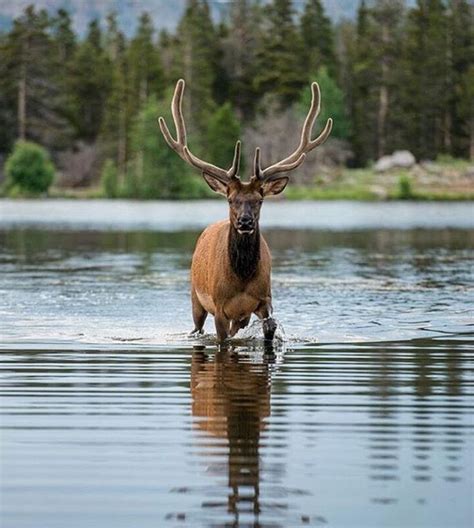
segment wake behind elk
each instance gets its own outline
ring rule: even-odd
[[[320,135],[311,141],[312,128],[320,109],[320,91],[317,83],[312,83],[312,102],[303,126],[299,144],[293,154],[262,170],[259,147],[255,152],[252,176],[248,182],[242,182],[238,176],[241,146],[240,141],[236,142],[233,162],[228,171],[197,158],[188,148],[185,124],[182,109],[182,104],[185,82],[181,79],[177,83],[172,101],[172,112],[177,138],[173,138],[163,118],[159,118],[160,129],[168,145],[186,162],[201,171],[202,175],[212,190],[226,197],[229,204],[229,219],[208,226],[199,237],[192,260],[191,281],[192,312],[195,327],[193,331],[201,334],[208,312],[214,316],[218,339],[220,344],[248,325],[251,315],[256,314],[262,321],[265,340],[272,341],[276,330],[276,324],[272,316],[271,273],[271,257],[269,249],[259,229],[259,219],[261,206],[265,197],[282,193],[290,178],[280,174],[293,170],[303,163],[306,154],[324,142],[331,132],[332,120],[328,120]]]

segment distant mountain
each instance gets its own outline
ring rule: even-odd
[[[0,31],[8,30],[14,18],[20,14],[28,4],[34,4],[37,9],[46,8],[51,14],[61,7],[72,13],[75,29],[83,35],[90,20],[94,18],[104,19],[106,14],[111,11],[117,12],[120,25],[123,31],[129,36],[135,31],[137,19],[143,11],[149,12],[153,19],[157,29],[174,29],[183,13],[187,0],[0,0]],[[328,15],[335,21],[345,18],[354,18],[360,0],[323,0]],[[224,19],[232,0],[208,0],[215,20]],[[294,0],[295,9],[302,9],[307,0]]]

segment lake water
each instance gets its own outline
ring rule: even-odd
[[[273,255],[273,291],[279,338],[272,351],[264,350],[258,321],[239,334],[228,351],[216,350],[212,317],[206,324],[207,335],[199,339],[187,337],[192,327],[188,278],[191,255],[198,233],[208,223],[226,216],[225,202],[147,202],[57,201],[0,201],[0,359],[2,428],[0,458],[1,526],[6,528],[209,527],[468,527],[474,524],[474,429],[473,278],[474,218],[472,206],[466,203],[425,203],[281,202],[264,204],[262,226]]]

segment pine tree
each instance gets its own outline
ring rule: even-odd
[[[373,88],[375,77],[373,72],[374,52],[372,45],[373,25],[369,12],[364,0],[362,0],[358,10],[356,26],[356,38],[353,57],[353,87],[351,111],[352,119],[352,142],[356,164],[363,165],[375,157],[375,131],[373,125],[375,116],[374,111],[376,100]]]
[[[66,124],[60,112],[60,94],[57,82],[54,43],[49,33],[51,21],[45,10],[37,12],[33,6],[29,6],[21,16],[15,20],[12,29],[3,42],[2,53],[2,67],[4,75],[0,82],[5,93],[5,98],[9,103],[13,103],[13,93],[15,101],[16,115],[14,128],[19,139],[31,139],[50,148],[60,145],[62,141]],[[14,121],[10,116],[10,122]]]
[[[17,114],[16,110],[17,104],[17,80],[11,65],[15,64],[15,60],[12,55],[10,36],[0,34],[0,122],[3,124],[0,127],[0,155],[7,152],[10,152],[17,137]]]
[[[465,126],[466,134],[468,139],[467,144],[467,156],[472,161],[474,161],[474,65],[470,65],[469,69],[464,73],[460,80],[459,91],[459,101],[457,107],[457,111],[461,121],[461,124]]]
[[[447,15],[443,0],[418,0],[417,6],[410,11],[404,40],[403,69],[405,76],[403,95],[403,109],[405,125],[405,140],[411,147],[418,158],[433,159],[438,153],[449,149],[448,141],[449,129],[446,122],[450,104],[449,81],[449,57],[447,45]]]
[[[230,167],[233,156],[235,144],[240,135],[240,124],[229,102],[227,102],[216,110],[209,120],[207,134],[207,140],[208,148],[206,152],[211,163],[224,168]]]
[[[119,30],[116,11],[112,11],[107,14],[106,18],[106,22],[105,43],[105,51],[109,57],[109,59],[113,62],[117,60],[120,50],[120,46],[124,44],[125,38],[122,32]]]
[[[203,138],[207,127],[207,122],[214,109],[213,92],[216,75],[215,67],[216,63],[216,37],[206,0],[187,0],[185,12],[178,26],[177,33],[177,39],[174,52],[174,66],[172,74],[173,79],[184,78],[187,83],[186,95],[184,102],[186,119],[191,132]]]
[[[335,50],[334,34],[331,21],[326,15],[321,0],[308,0],[305,6],[304,11],[301,17],[301,32],[305,55],[309,71],[316,71],[322,66],[326,66],[329,73],[335,80],[337,77],[337,60]]]
[[[356,31],[356,42],[351,51],[352,70],[351,77],[353,85],[351,89],[351,112],[353,124],[353,143],[356,163],[363,165],[390,152],[399,145],[400,130],[399,120],[401,115],[399,98],[400,82],[398,61],[401,51],[401,32],[403,17],[403,2],[399,0],[377,0],[371,9],[362,1],[358,13]]]
[[[401,39],[400,30],[404,5],[403,0],[377,0],[372,10],[375,31],[372,45],[374,49],[374,60],[373,69],[376,74],[377,107],[376,130],[377,141],[376,154],[378,158],[393,151],[394,138],[392,138],[392,131],[398,128],[390,126],[400,113],[399,108],[395,105],[398,79],[397,61],[401,51]]]
[[[256,95],[254,80],[257,71],[256,56],[256,50],[259,39],[259,29],[261,21],[261,10],[253,0],[237,0],[230,5],[228,34],[224,41],[224,51],[225,63],[230,86],[229,91],[229,97],[241,118],[250,119],[253,115],[255,107]]]
[[[107,98],[100,135],[102,150],[104,155],[112,160],[118,171],[118,176],[121,180],[125,176],[128,146],[128,126],[130,121],[129,102],[129,93],[128,70],[126,40],[124,34],[119,31],[116,20],[116,15],[113,13],[108,16],[108,23],[106,35],[106,51],[111,64],[112,72],[110,92]]]
[[[131,41],[128,53],[128,62],[131,104],[137,109],[141,107],[153,93],[157,98],[162,96],[164,87],[164,74],[158,50],[155,46],[153,40],[154,29],[151,18],[148,13],[143,13],[140,18],[138,27],[135,35]]]
[[[53,28],[53,35],[58,51],[58,58],[61,64],[65,65],[69,63],[73,57],[77,45],[76,36],[72,28],[72,21],[68,12],[63,9],[59,9],[52,22]]]
[[[474,6],[470,5],[467,0],[450,0],[448,14],[449,18],[448,41],[449,56],[450,60],[449,92],[451,96],[450,105],[450,111],[445,120],[445,131],[449,141],[448,146],[454,155],[474,158],[474,98],[472,85],[473,81],[474,57]]]
[[[302,41],[293,20],[294,14],[291,0],[274,0],[265,10],[264,32],[258,55],[258,65],[254,81],[257,92],[261,95],[265,93],[273,93],[277,95],[281,103],[286,107],[297,99],[302,87],[305,83],[307,75],[304,70]]]
[[[74,135],[72,105],[69,89],[69,82],[71,74],[75,52],[77,48],[77,43],[76,36],[72,28],[72,21],[68,12],[62,9],[58,9],[56,16],[52,20],[52,37],[55,50],[53,61],[54,66],[51,71],[51,75],[58,90],[57,101],[58,114],[61,116],[65,125],[61,133],[63,140],[61,145],[57,145],[62,148],[71,147]]]
[[[77,138],[93,143],[99,134],[106,104],[112,82],[112,71],[110,61],[103,48],[101,31],[97,21],[92,21],[89,26],[88,36],[78,47],[74,56],[73,65],[69,82],[69,89],[71,96],[71,112],[73,117]]]

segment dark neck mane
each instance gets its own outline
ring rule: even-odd
[[[240,235],[231,223],[230,228],[228,246],[230,262],[234,273],[242,280],[249,280],[256,272],[260,258],[260,235],[258,226],[251,235]]]

